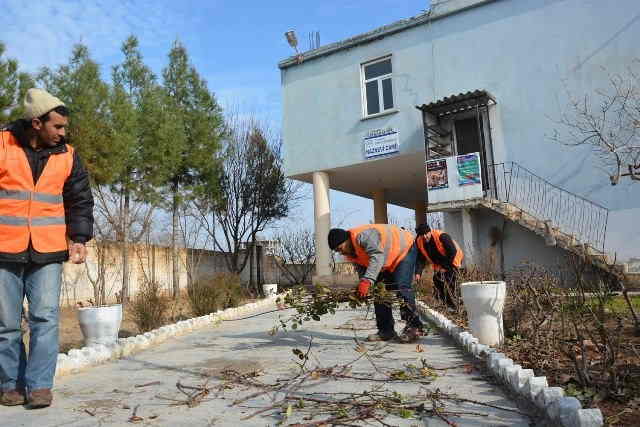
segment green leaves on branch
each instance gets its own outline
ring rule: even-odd
[[[341,304],[347,304],[351,308],[355,308],[369,305],[374,302],[386,304],[403,304],[402,300],[397,297],[394,292],[387,291],[384,286],[375,286],[366,298],[361,298],[351,289],[335,289],[322,285],[317,285],[310,289],[304,286],[293,287],[284,297],[277,298],[277,304],[285,306],[296,311],[295,313],[278,319],[280,325],[271,330],[275,333],[279,326],[284,330],[288,328],[295,330],[304,323],[312,320],[318,321],[326,314],[335,314]]]

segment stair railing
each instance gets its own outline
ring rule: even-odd
[[[490,190],[492,196],[501,201],[510,203],[530,215],[541,221],[550,221],[550,225],[567,234],[573,235],[579,244],[587,244],[593,248],[604,252],[609,210],[603,206],[559,187],[514,162],[506,162],[489,166],[494,178],[495,188]]]

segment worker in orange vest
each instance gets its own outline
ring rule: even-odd
[[[394,339],[407,343],[416,341],[423,333],[423,326],[416,308],[415,297],[415,291],[412,284],[414,274],[417,251],[414,242],[415,237],[412,232],[400,228],[394,225],[382,224],[367,224],[347,230],[337,228],[331,229],[328,236],[329,245],[331,249],[340,253],[349,261],[355,264],[360,277],[360,281],[357,290],[359,297],[364,298],[368,295],[371,285],[381,280],[385,275],[396,286],[399,294],[403,300],[401,307],[401,316],[406,322],[406,326],[399,337],[395,331],[391,304],[374,302],[374,307],[378,332],[367,337],[367,341],[386,341]]]
[[[436,297],[450,309],[456,309],[456,304],[452,296],[455,295],[456,289],[457,274],[461,266],[464,255],[458,244],[446,233],[436,229],[432,229],[426,224],[421,224],[416,229],[416,246],[419,251],[416,263],[416,280],[419,280],[426,262],[431,263],[434,271],[433,280]]]
[[[31,408],[47,407],[52,403],[52,388],[59,349],[58,329],[62,263],[70,258],[76,264],[83,263],[86,257],[85,243],[93,237],[93,201],[88,176],[76,151],[65,140],[69,111],[62,101],[43,90],[33,88],[25,93],[23,118],[0,129],[0,392],[0,405],[11,406],[28,403]],[[22,340],[21,321],[25,296],[29,306],[27,318],[30,330],[30,348],[27,356]]]

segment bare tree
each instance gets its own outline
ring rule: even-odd
[[[388,215],[388,224],[392,224],[408,230],[413,232],[418,224],[416,224],[415,218],[409,217],[400,218],[394,215]],[[443,224],[443,218],[441,212],[437,212],[433,213],[427,213],[426,223],[433,229],[438,229],[442,228]]]
[[[562,114],[558,124],[563,127],[564,131],[555,130],[551,138],[555,141],[570,146],[589,146],[609,173],[611,184],[616,185],[622,177],[628,177],[633,181],[640,181],[640,75],[631,66],[624,75],[610,75],[608,87],[576,98],[568,90],[569,103],[568,110]],[[636,67],[640,64],[640,60],[636,59],[632,63]]]
[[[221,175],[217,184],[218,194],[210,193],[199,197],[195,204],[200,221],[212,240],[215,248],[225,253],[225,261],[230,272],[240,274],[248,262],[251,252],[243,248],[255,246],[257,234],[276,221],[286,216],[291,208],[302,198],[300,190],[302,184],[285,178],[282,168],[281,141],[266,124],[259,122],[253,115],[245,116],[235,113],[227,119],[228,135],[224,142]]]
[[[129,245],[137,243],[149,232],[152,222],[154,211],[154,206],[128,199],[119,189],[114,190],[106,186],[98,185],[93,188],[96,203],[95,208],[96,221],[102,224],[98,238],[105,240],[109,239],[122,242],[121,249],[122,281],[121,298],[124,304],[129,298],[129,254]]]
[[[77,286],[82,276],[83,270],[83,266],[67,263],[63,269],[61,278],[62,280],[62,299],[66,301],[66,305],[69,306],[77,300]]]
[[[96,238],[89,244],[93,247],[94,253],[94,257],[88,257],[85,266],[87,278],[93,288],[94,297],[93,302],[96,306],[106,305],[109,298],[115,285],[115,278],[120,272],[113,247],[115,247],[111,241]]]
[[[273,238],[277,243],[274,248],[274,253],[277,265],[292,284],[304,284],[309,278],[314,269],[316,252],[314,235],[313,231],[307,228],[300,228],[291,230],[285,228],[278,232]]]

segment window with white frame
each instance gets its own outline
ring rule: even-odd
[[[362,84],[363,94],[363,104],[364,116],[370,116],[390,110],[394,108],[392,81],[392,69],[391,56],[362,64],[362,74],[363,80]]]

